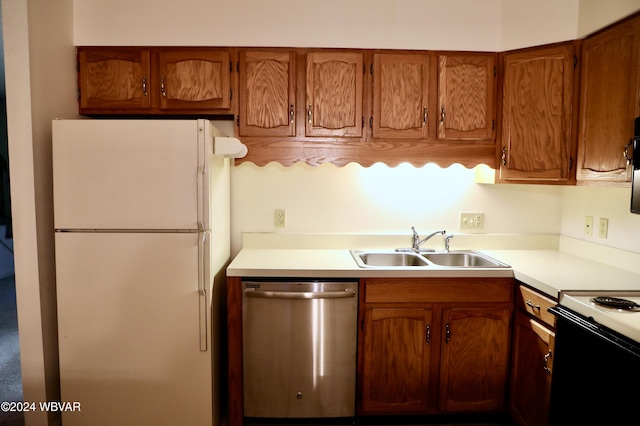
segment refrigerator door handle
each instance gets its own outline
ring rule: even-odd
[[[208,350],[207,309],[207,283],[206,262],[208,258],[207,241],[207,232],[202,232],[202,236],[199,240],[198,267],[198,277],[199,309],[199,319],[200,351],[205,352]]]
[[[210,144],[206,142],[211,139],[210,130],[206,125],[206,120],[198,120],[198,180],[197,184],[198,188],[198,210],[197,214],[198,230],[203,231],[209,229],[209,172],[209,158],[211,155],[211,149]]]

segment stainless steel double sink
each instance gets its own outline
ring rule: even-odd
[[[405,268],[409,269],[424,268],[449,268],[453,269],[480,268],[510,268],[510,266],[483,254],[473,250],[462,250],[443,252],[423,252],[391,250],[358,250],[354,249],[350,251],[358,266],[362,268]]]

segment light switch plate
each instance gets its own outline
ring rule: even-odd
[[[606,239],[608,235],[608,219],[604,218],[600,218],[599,223],[598,235],[600,239],[601,238]]]

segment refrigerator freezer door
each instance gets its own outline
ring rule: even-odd
[[[171,424],[212,425],[212,363],[211,348],[202,352],[200,340],[201,324],[199,270],[202,233],[55,233],[57,272],[59,355],[62,401],[77,401],[81,403],[81,411],[63,413],[63,425],[167,425]],[[211,333],[210,296],[205,300],[208,313],[205,326]],[[207,295],[211,294],[210,278],[206,277]]]
[[[132,230],[147,229],[162,230],[208,229],[209,186],[208,171],[212,145],[209,122],[204,120],[53,120],[53,143],[54,225],[56,229],[99,229]]]

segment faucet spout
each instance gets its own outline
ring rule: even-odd
[[[434,232],[422,239],[420,239],[419,235],[415,229],[416,228],[412,226],[412,249],[416,251],[420,250],[420,245],[421,245],[425,242],[431,238],[436,235],[444,235],[446,234],[446,230],[442,230],[436,231]]]

